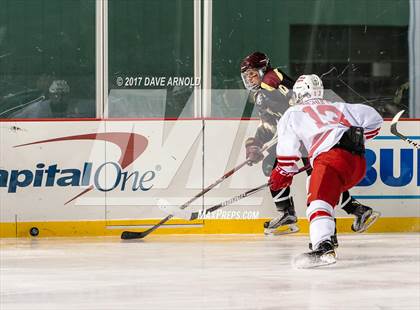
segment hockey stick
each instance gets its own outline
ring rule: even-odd
[[[198,218],[205,218],[206,215],[226,206],[230,205],[242,199],[252,195],[256,193],[269,186],[271,183],[265,183],[261,185],[231,198],[207,209],[203,212],[199,211],[193,212],[188,212],[184,211],[181,217],[187,220],[194,220]],[[158,206],[166,212],[175,211],[175,212],[182,210],[174,206],[170,206],[167,202],[162,200],[162,206]],[[307,170],[312,166],[306,165],[298,170],[295,174],[296,175],[302,172]]]
[[[396,114],[392,120],[391,123],[390,129],[391,133],[405,141],[414,146],[415,148],[420,149],[420,145],[399,132],[398,132],[397,128],[397,124],[400,118],[404,112],[406,110],[402,110]]]
[[[229,177],[237,171],[243,167],[248,164],[249,160],[246,160],[240,164],[227,172],[220,178],[197,194],[185,203],[179,207],[180,209],[184,209],[197,199],[208,192],[223,181]],[[152,227],[142,232],[124,231],[121,235],[121,239],[140,239],[145,237],[154,231],[168,221],[173,217],[173,215],[169,215],[164,218],[158,223]],[[272,140],[268,142],[261,148],[261,152],[263,152],[277,143],[277,137],[275,136]]]

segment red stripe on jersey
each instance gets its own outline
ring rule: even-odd
[[[324,211],[315,211],[317,212],[312,213],[309,219],[309,221],[312,221],[314,218],[319,217],[325,216],[332,217],[328,212]]]
[[[378,135],[380,133],[378,132],[373,134],[367,135],[366,136],[365,138],[367,139],[370,139]]]
[[[312,145],[315,145],[322,136],[322,133],[318,134],[314,137],[312,141]]]
[[[296,160],[281,160],[277,159],[277,162],[282,163],[292,163],[292,164],[296,163]]]
[[[277,159],[280,160],[291,160],[298,161],[299,159],[299,157],[295,156],[277,156]]]
[[[314,142],[313,145],[312,145],[309,153],[309,157],[312,157],[316,150],[328,136],[331,133],[332,129],[331,129],[327,131],[320,137],[316,137],[314,140],[314,141],[317,140],[315,144]]]
[[[370,135],[376,133],[380,131],[380,128],[379,128],[369,131],[367,131],[363,134],[367,135]]]
[[[296,164],[293,162],[278,162],[278,165],[281,166],[293,166]]]

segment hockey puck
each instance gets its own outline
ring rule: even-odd
[[[30,228],[29,232],[31,236],[35,237],[39,235],[39,229],[37,227],[34,227]]]

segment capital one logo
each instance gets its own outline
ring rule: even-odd
[[[148,140],[140,134],[119,132],[85,134],[69,136],[17,145],[14,147],[25,150],[35,145],[54,143],[63,143],[67,141],[98,140],[113,144],[121,150],[120,156],[113,161],[106,161],[98,167],[93,168],[93,163],[86,162],[77,168],[67,169],[54,164],[37,163],[36,168],[15,170],[0,170],[0,188],[6,188],[9,193],[13,194],[26,187],[61,187],[68,186],[83,187],[82,191],[74,197],[69,197],[68,203],[94,189],[103,192],[115,190],[124,191],[148,191],[154,186],[165,188],[169,186],[185,186],[189,177],[179,173],[181,165],[185,164],[184,171],[189,171],[193,176],[197,174],[191,173],[196,157],[202,156],[201,149],[202,127],[178,122],[165,134],[155,134],[153,139],[160,148],[153,155],[153,160],[157,163],[166,163],[162,174],[157,183],[155,179],[157,170],[137,171],[130,173],[124,171],[144,153],[148,146]],[[420,153],[410,149],[385,149],[367,150],[366,154],[368,170],[365,178],[358,186],[376,186],[381,181],[384,185],[392,188],[410,185],[420,186]],[[215,163],[209,163],[215,178],[223,174],[226,170],[231,168],[233,158],[230,153],[233,149],[237,149],[243,145],[242,136],[239,132],[239,121],[237,126],[230,129],[236,134],[224,136],[222,145],[218,142],[221,152],[226,155]],[[114,177],[106,184],[100,182],[107,170],[111,171]],[[233,152],[234,156],[239,156],[239,161],[243,160],[242,153]],[[396,159],[396,152],[400,152],[400,160]],[[212,175],[210,181],[214,180]],[[178,176],[182,176],[179,181]]]
[[[130,173],[122,171],[132,164],[146,149],[148,145],[148,141],[144,136],[134,133],[113,132],[109,133],[98,133],[68,136],[28,143],[14,146],[20,148],[41,144],[67,141],[96,140],[108,142],[115,144],[121,151],[121,155],[117,161],[108,161],[102,164],[94,171],[92,171],[93,162],[85,162],[82,169],[72,168],[59,168],[57,164],[52,164],[47,167],[44,163],[37,163],[35,171],[27,169],[6,171],[0,169],[0,187],[6,187],[9,193],[16,193],[18,189],[30,186],[37,187],[50,187],[57,186],[61,187],[70,186],[88,186],[82,192],[67,201],[66,204],[72,201],[95,188],[103,192],[110,191],[119,187],[124,191],[127,187],[128,180],[131,182],[131,188],[134,192],[138,190],[147,191],[154,186],[150,183],[156,176],[155,171],[149,170],[142,173],[135,171]],[[106,169],[113,169],[115,173],[115,178],[113,183],[105,187],[100,181]]]

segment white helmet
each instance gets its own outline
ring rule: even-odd
[[[301,104],[310,99],[322,99],[324,90],[322,81],[317,75],[313,74],[311,75],[301,75],[295,83],[293,87],[293,91],[295,98],[295,104]]]

